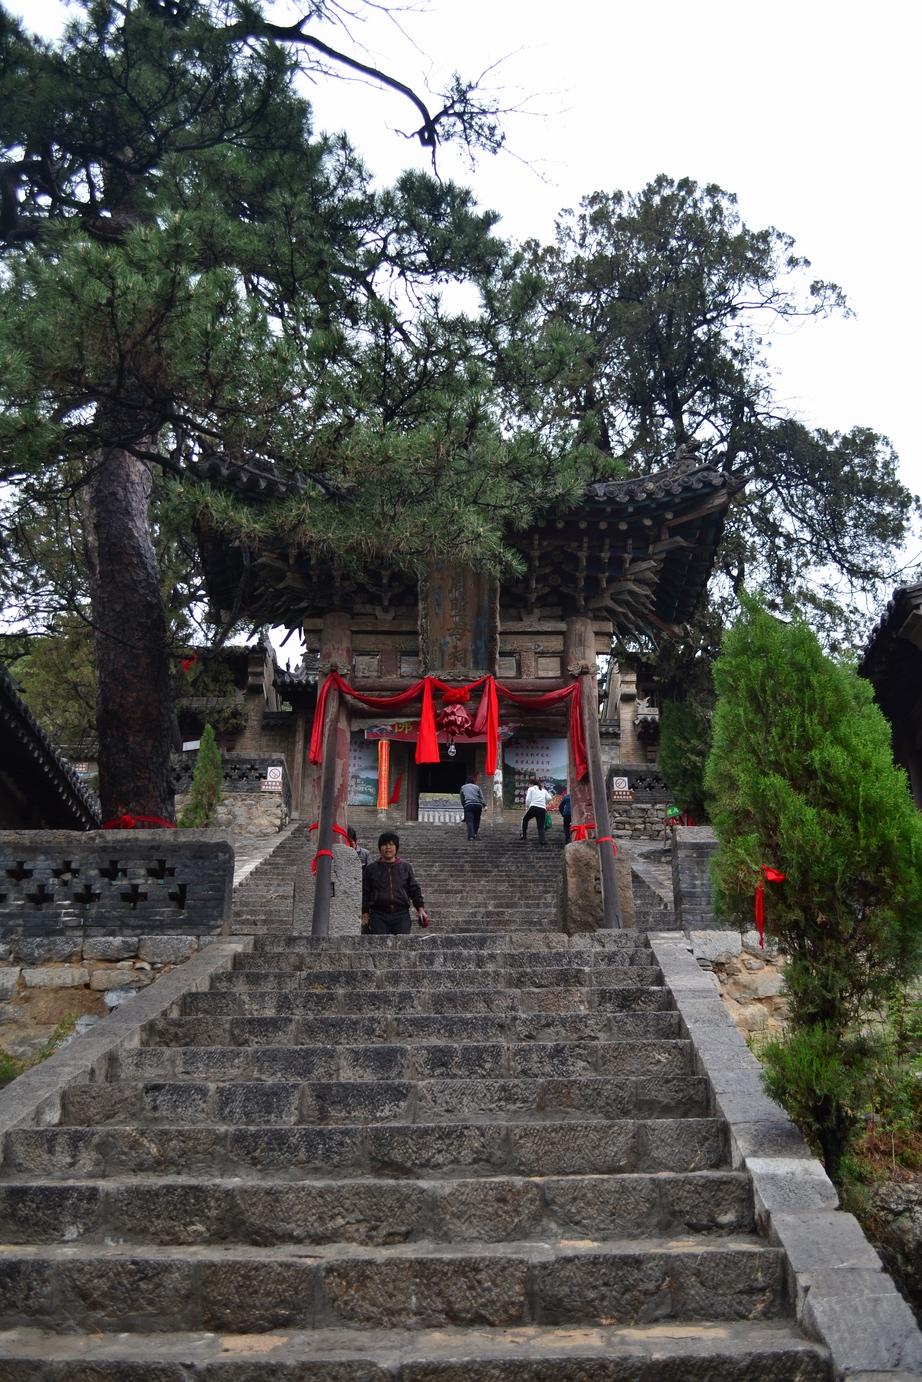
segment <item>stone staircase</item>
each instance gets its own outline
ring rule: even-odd
[[[556,927],[558,892],[561,876],[563,839],[559,819],[546,836],[547,844],[539,848],[534,823],[530,823],[528,838],[523,844],[518,824],[483,825],[477,840],[468,843],[464,826],[409,823],[400,827],[400,855],[410,861],[418,878],[437,933],[545,931]],[[367,842],[374,857],[374,841]]]
[[[309,868],[310,855],[307,840],[307,822],[295,824],[273,851],[235,888],[232,930],[235,935],[260,934],[275,931],[290,931],[292,927],[296,871]]]
[[[317,940],[275,933],[255,937],[206,991],[186,993],[172,1014],[147,1024],[140,1047],[113,1058],[105,1080],[69,1087],[58,1125],[19,1128],[7,1135],[1,1176],[0,1379],[7,1382],[501,1382],[794,1381],[830,1378],[827,1356],[792,1323],[783,1253],[755,1235],[749,1178],[728,1165],[726,1125],[713,1114],[708,1081],[694,1073],[692,1048],[644,937],[630,931],[569,939],[522,922],[510,898],[511,929],[470,930],[462,899],[452,902],[459,929],[447,931],[450,895],[429,887],[442,929],[430,936]],[[470,849],[472,906],[479,905],[487,850]],[[428,884],[438,875],[419,838],[407,852]],[[523,881],[544,864],[536,847],[520,845]]]

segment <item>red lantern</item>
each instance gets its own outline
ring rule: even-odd
[[[469,735],[473,726],[473,721],[467,711],[463,709],[461,705],[455,702],[442,709],[437,715],[437,723],[439,730],[445,734],[448,739],[448,757],[454,757],[456,752],[454,741],[456,737]]]

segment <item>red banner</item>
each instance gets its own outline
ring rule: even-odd
[[[380,710],[400,710],[422,698],[421,717],[417,736],[415,759],[417,763],[438,763],[439,753],[433,693],[449,693],[456,703],[460,691],[472,692],[483,687],[479,706],[473,721],[473,735],[485,735],[487,745],[486,772],[491,777],[497,767],[499,734],[499,697],[521,707],[541,711],[569,700],[569,732],[577,780],[587,777],[588,767],[578,681],[569,686],[542,693],[516,692],[497,683],[491,674],[462,687],[454,687],[429,675],[399,693],[372,695],[357,691],[348,684],[338,671],[332,671],[325,680],[319,692],[310,741],[309,761],[317,765],[322,761],[323,733],[328,694],[334,688],[361,704]]]

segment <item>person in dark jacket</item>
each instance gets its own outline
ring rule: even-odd
[[[562,819],[564,834],[564,842],[569,844],[571,835],[572,815],[572,799],[569,791],[561,798],[558,809]]]
[[[411,932],[410,904],[416,908],[420,926],[425,927],[429,925],[429,917],[424,907],[422,891],[409,862],[398,857],[399,837],[394,831],[385,831],[378,838],[379,858],[367,865],[362,874],[362,929],[373,935],[405,935]]]
[[[460,790],[459,796],[463,809],[468,841],[476,840],[479,831],[482,812],[486,804],[483,794],[474,775],[470,775]]]

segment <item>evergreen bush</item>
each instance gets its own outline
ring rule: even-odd
[[[718,698],[705,782],[719,847],[713,866],[718,908],[750,916],[763,865],[782,870],[786,881],[766,886],[766,926],[788,957],[784,976],[789,997],[789,1035],[765,1049],[768,1088],[786,1105],[821,1152],[828,1171],[834,1176],[859,1118],[873,1063],[873,1024],[919,970],[922,957],[922,822],[910,796],[905,775],[893,762],[889,726],[873,701],[871,686],[850,669],[825,657],[812,631],[799,619],[787,625],[771,616],[755,602],[745,598],[740,619],[727,635],[714,674]]]
[[[220,801],[223,784],[223,770],[220,752],[211,723],[206,723],[203,729],[194,769],[189,798],[178,820],[180,828],[205,828],[212,824],[216,809]]]

